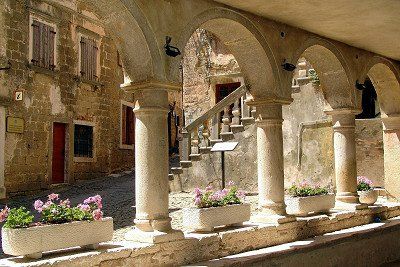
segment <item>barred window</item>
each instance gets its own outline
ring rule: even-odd
[[[92,158],[93,156],[93,128],[92,126],[82,125],[75,124],[74,129],[74,156],[77,157],[83,157]]]
[[[32,54],[31,63],[36,66],[52,70],[54,70],[55,66],[55,38],[56,32],[54,27],[38,21],[34,19],[31,25],[32,29]]]
[[[81,62],[80,67],[80,73],[82,77],[84,80],[93,81],[98,81],[97,67],[98,49],[97,45],[97,41],[93,39],[85,37],[81,37],[80,45],[80,49],[81,53],[80,58]]]
[[[134,133],[135,135],[134,122],[135,118],[134,115],[133,108],[129,106],[123,105],[122,106],[122,144],[125,145],[134,145]]]

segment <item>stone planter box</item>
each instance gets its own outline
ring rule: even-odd
[[[371,190],[367,191],[358,191],[359,198],[359,202],[363,204],[371,205],[375,203],[377,201],[378,197],[378,190]]]
[[[5,254],[8,254],[14,256],[24,256],[30,258],[41,258],[43,252],[75,247],[83,247],[92,249],[96,249],[99,243],[109,241],[112,239],[113,233],[113,218],[105,218],[99,221],[90,221],[74,222],[62,224],[47,225],[16,229],[2,228],[2,248]]]
[[[233,226],[242,225],[243,222],[250,220],[251,210],[250,204],[238,204],[236,205],[230,205],[222,207],[202,208],[189,208],[183,209],[183,223],[184,227],[188,228],[195,231],[202,232],[210,232],[214,230],[214,227],[221,226]]]
[[[306,216],[312,213],[316,213],[329,212],[330,209],[334,208],[335,204],[335,194],[328,194],[324,195],[305,197],[293,197],[286,199],[286,205],[287,205],[286,209],[287,213],[291,215],[302,216]]]

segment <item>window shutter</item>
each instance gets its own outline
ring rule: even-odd
[[[32,64],[37,66],[39,65],[40,57],[40,47],[41,47],[40,43],[41,35],[40,28],[40,24],[38,21],[34,20],[31,26],[32,26],[32,33],[33,37],[32,42],[32,58],[31,60]]]
[[[130,106],[128,110],[129,114],[129,139],[128,141],[130,145],[133,145],[135,141],[135,116],[132,108]]]
[[[122,108],[122,115],[121,113],[122,119],[122,123],[121,121],[122,127],[121,131],[122,139],[122,144],[127,144],[127,135],[126,137],[127,129],[127,106],[123,105]]]
[[[55,66],[55,37],[56,33],[53,27],[49,27],[49,58],[48,60],[49,64],[49,68],[53,70],[54,70]]]
[[[86,53],[87,55],[86,46],[86,38],[82,37],[80,42],[81,46],[81,72],[80,70],[81,76],[85,78],[87,74],[86,69]]]
[[[98,49],[97,44],[95,40],[91,40],[93,41],[92,52],[92,74],[93,80],[94,80],[98,81],[97,68],[97,61]]]

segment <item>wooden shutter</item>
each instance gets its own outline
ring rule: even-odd
[[[32,57],[31,61],[33,65],[39,66],[40,56],[40,50],[41,44],[40,46],[41,37],[40,24],[38,21],[34,20],[33,19],[32,28],[32,33],[33,37],[32,42]]]
[[[92,79],[96,81],[98,81],[97,66],[97,59],[98,51],[97,42],[94,40],[92,40],[92,66],[91,64],[92,72]]]
[[[128,113],[127,123],[128,133],[127,131],[128,136],[127,141],[129,145],[133,145],[134,144],[135,130],[134,126],[135,120],[135,119],[132,107],[128,107],[127,110],[127,115]]]
[[[83,37],[81,39],[81,75],[84,79],[92,81],[96,81],[98,80],[97,69],[97,61],[98,51],[97,42],[94,40],[89,38]]]
[[[49,55],[48,60],[49,68],[52,70],[54,70],[55,66],[55,37],[56,33],[54,29],[54,28],[49,26]]]
[[[127,106],[123,105],[122,108],[122,115],[121,113],[122,119],[121,123],[122,128],[121,130],[122,140],[122,144],[127,144],[127,138],[126,134],[127,130],[126,125],[127,127]]]

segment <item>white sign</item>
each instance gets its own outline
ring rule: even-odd
[[[233,151],[236,147],[238,144],[238,142],[219,142],[221,143],[217,143],[212,147],[211,152],[218,152],[229,151]]]
[[[23,99],[23,92],[21,91],[16,91],[14,96],[14,100],[17,101],[22,101]]]

